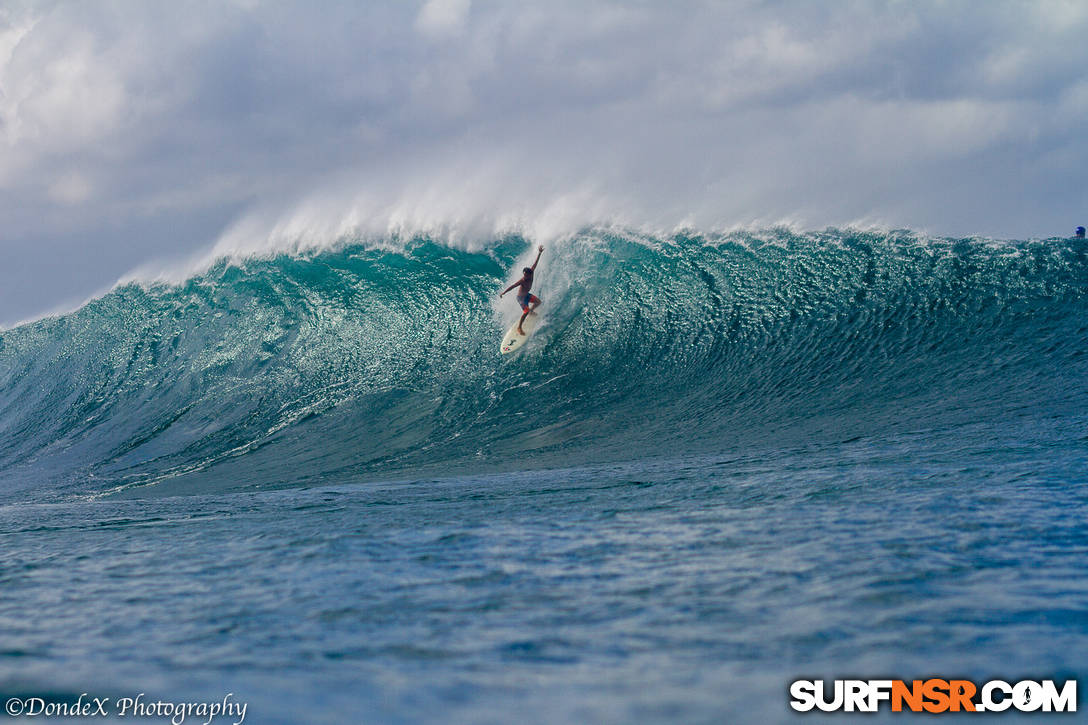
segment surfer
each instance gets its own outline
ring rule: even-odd
[[[1075,231],[1075,237],[1079,239],[1085,239],[1085,226],[1078,226]]]
[[[543,251],[544,247],[540,245],[536,259],[531,266],[523,268],[523,277],[518,281],[512,284],[500,294],[500,298],[516,287],[521,287],[516,298],[523,310],[523,314],[518,323],[518,332],[521,336],[526,334],[522,328],[522,324],[529,314],[535,314],[534,309],[541,304],[541,300],[530,292],[533,281],[535,269]]]

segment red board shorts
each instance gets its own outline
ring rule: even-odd
[[[540,304],[540,299],[530,293],[531,294],[521,295],[517,296],[517,300],[524,311],[529,311],[529,307],[530,303]]]

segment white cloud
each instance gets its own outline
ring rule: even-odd
[[[20,42],[33,28],[34,21],[26,18],[15,18],[0,16],[0,73],[1,75],[10,61],[13,52]]]
[[[424,35],[432,38],[459,34],[463,31],[472,0],[428,0],[421,9],[416,20],[415,27]]]
[[[78,172],[71,172],[62,176],[49,186],[48,192],[49,198],[61,204],[70,205],[83,203],[90,199],[93,193],[93,186],[87,178]]]
[[[4,116],[10,144],[26,143],[44,139],[51,141],[51,150],[79,147],[93,142],[115,129],[125,104],[125,93],[120,80],[95,58],[87,38],[73,38],[64,52],[35,63],[34,72],[11,73],[11,82],[6,85]]]

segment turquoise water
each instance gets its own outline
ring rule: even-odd
[[[591,229],[547,248],[537,281],[546,318],[522,354],[500,357],[497,338],[516,312],[497,295],[531,251],[522,238],[499,239],[468,251],[421,239],[219,265],[176,286],[122,287],[73,313],[0,333],[0,624],[0,684],[5,696],[153,693],[160,698],[247,699],[249,722],[571,722],[790,720],[788,682],[801,677],[1073,678],[1085,670],[1088,641],[1088,493],[1088,256],[1077,243],[930,239],[910,233],[766,231],[654,238],[618,230]]]

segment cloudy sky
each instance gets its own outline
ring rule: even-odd
[[[468,241],[516,227],[543,240],[595,221],[669,229],[681,224],[709,228],[790,223],[807,229],[855,223],[915,228],[933,234],[1013,238],[1063,236],[1088,220],[1088,1],[962,2],[813,0],[779,1],[358,1],[166,0],[38,2],[2,0],[0,18],[0,325],[79,303],[137,268],[170,267],[211,252],[256,250],[300,238],[314,244],[346,233],[429,232]]]

